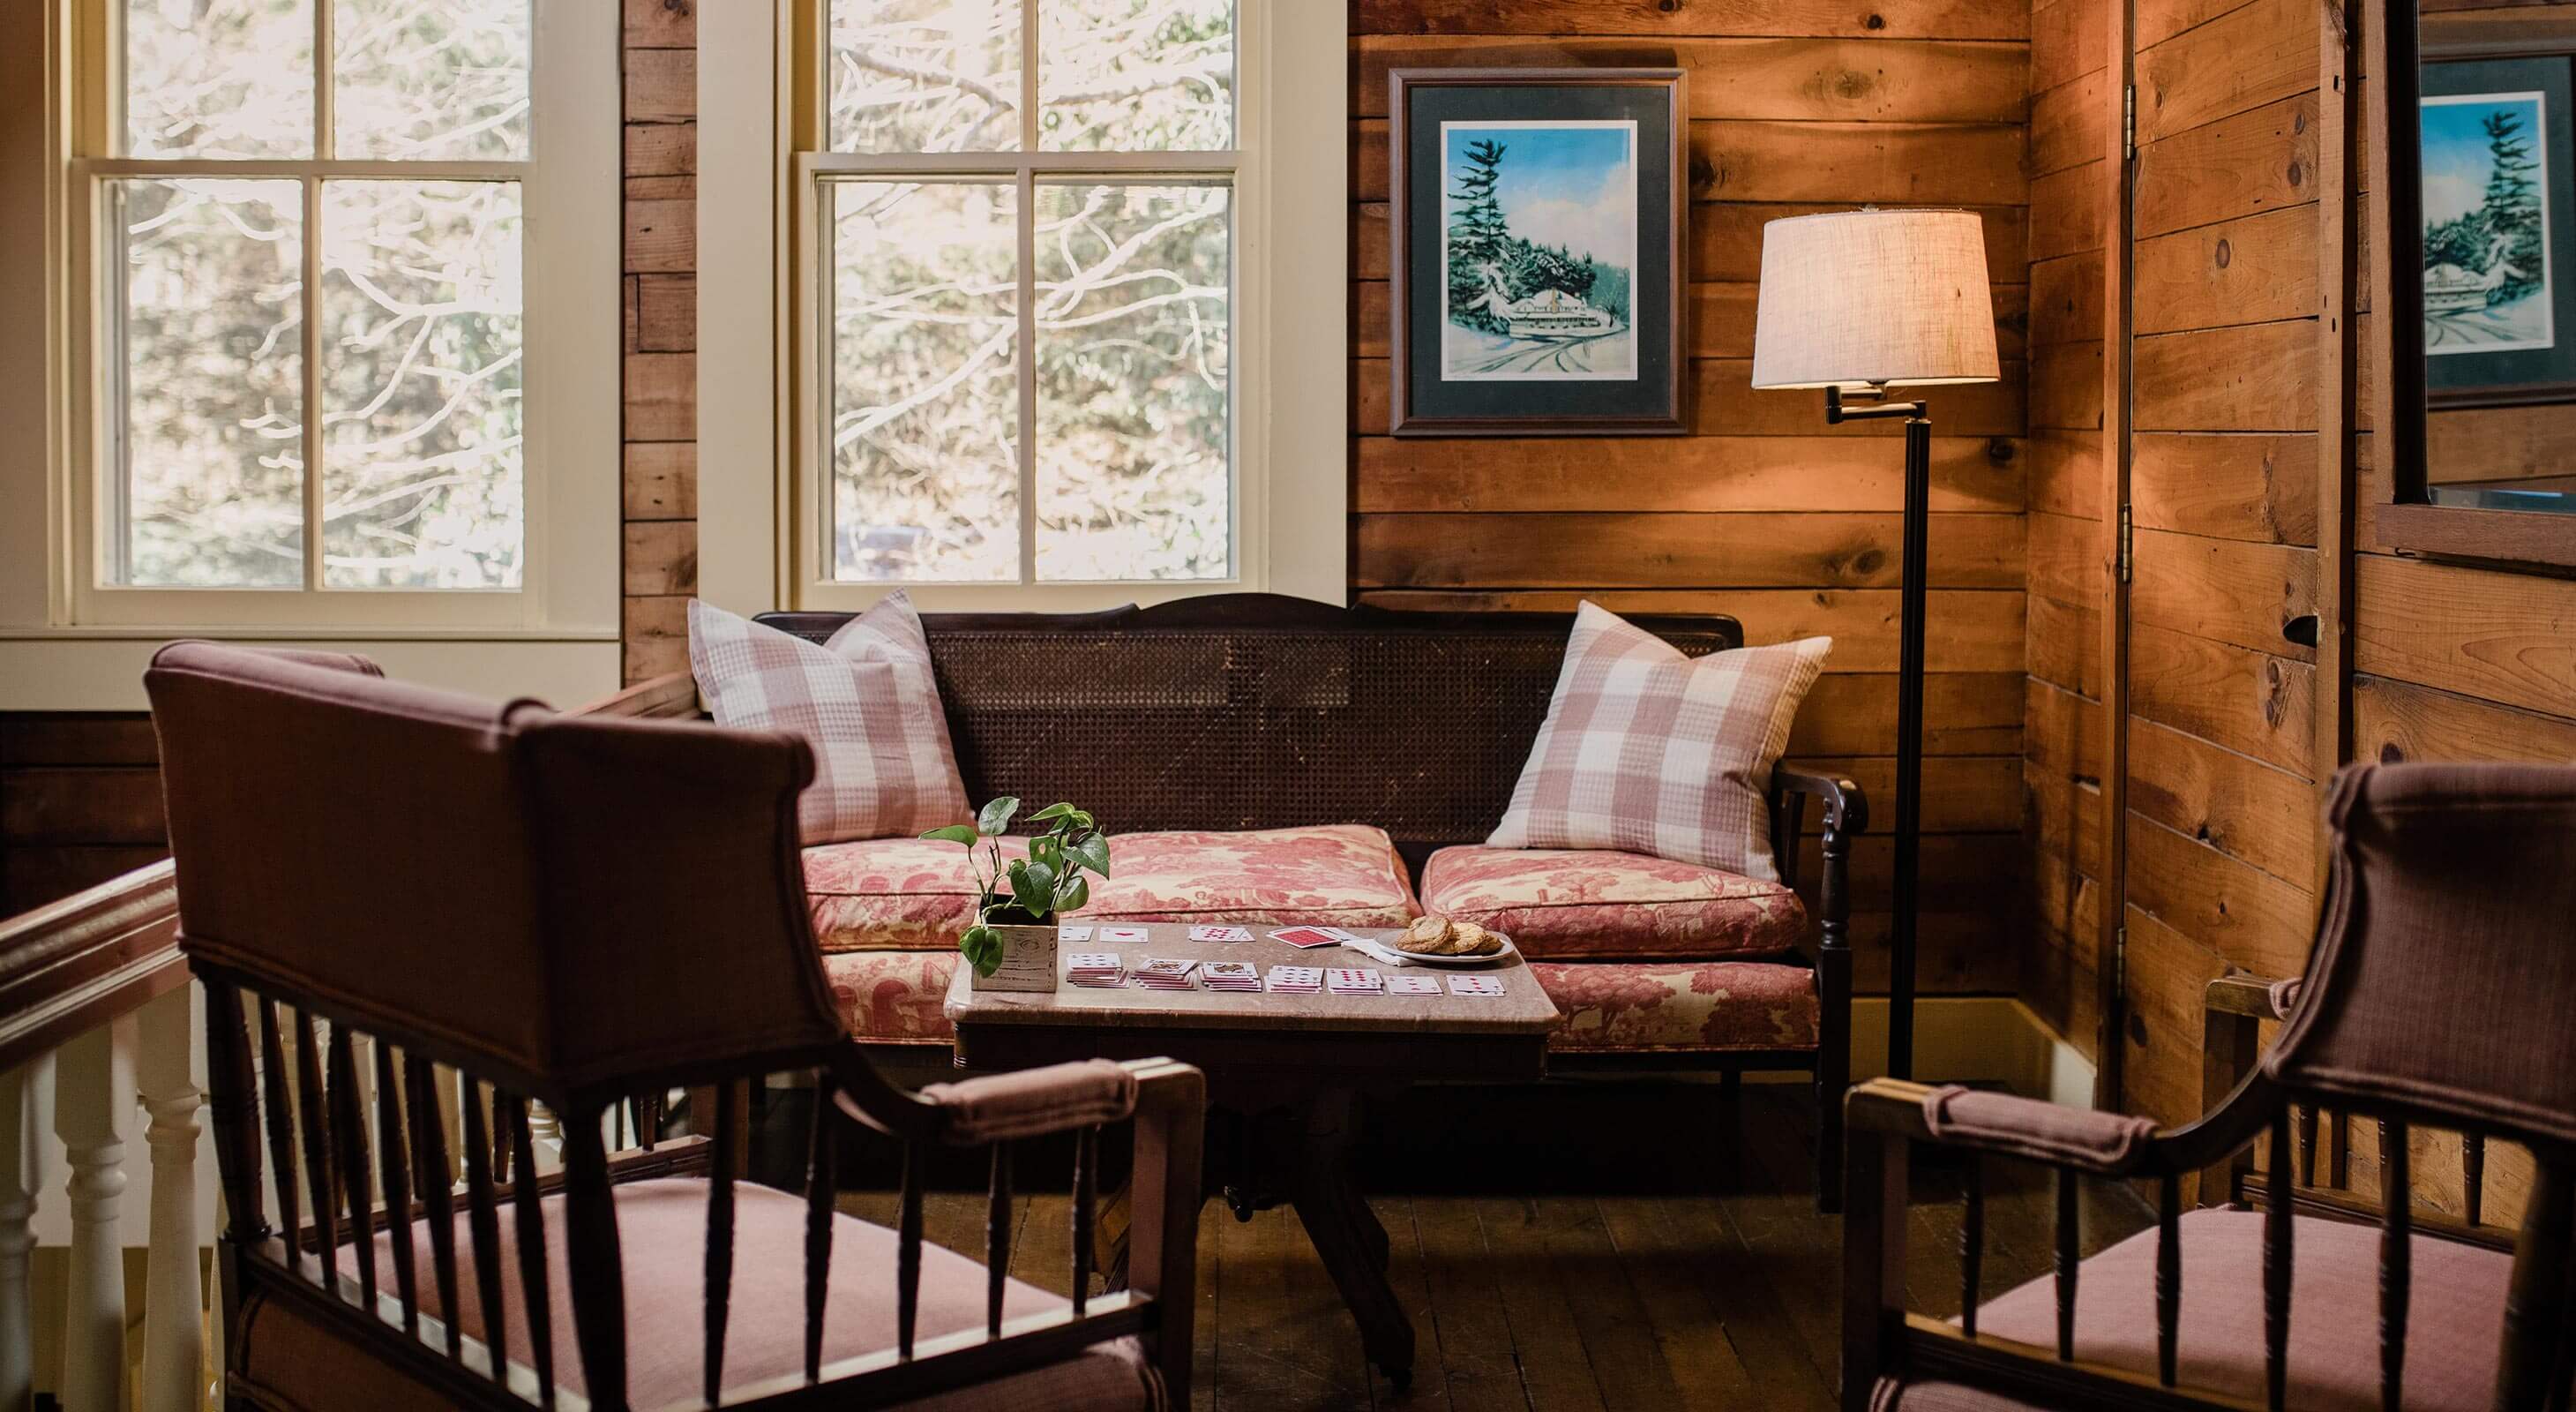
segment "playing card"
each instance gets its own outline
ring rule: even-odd
[[[1315,993],[1322,989],[1323,973],[1321,968],[1282,964],[1272,966],[1267,976],[1266,988],[1272,992],[1289,993]]]
[[[1442,990],[1438,977],[1420,974],[1400,973],[1387,978],[1386,986],[1389,994],[1438,994]]]
[[[1193,974],[1199,963],[1188,959],[1162,959],[1148,958],[1135,968],[1132,974],[1134,983],[1140,987],[1152,989],[1196,989],[1196,983]]]
[[[1210,990],[1228,990],[1257,991],[1262,988],[1258,969],[1250,963],[1233,961],[1212,961],[1203,963],[1200,973],[1204,984]]]
[[[1271,937],[1302,949],[1339,944],[1341,938],[1333,932],[1326,929],[1310,926],[1297,926],[1269,932]]]
[[[1093,929],[1090,925],[1061,925],[1058,930],[1059,943],[1078,943],[1091,941]]]
[[[1326,974],[1327,988],[1337,994],[1381,994],[1384,990],[1384,983],[1380,972],[1366,968],[1329,968]]]
[[[1147,929],[1140,926],[1102,926],[1097,929],[1097,940],[1103,943],[1141,943],[1148,939]]]
[[[1239,926],[1223,925],[1201,925],[1191,927],[1189,935],[1191,940],[1198,942],[1222,942],[1226,943],[1250,941],[1253,935],[1246,929]]]
[[[1499,978],[1487,975],[1453,975],[1448,978],[1450,992],[1455,995],[1495,997],[1504,994],[1503,984]]]

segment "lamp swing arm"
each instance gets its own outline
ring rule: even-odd
[[[1865,388],[1848,391],[1840,385],[1829,385],[1824,389],[1826,419],[1829,425],[1849,421],[1903,418],[1911,420],[1927,419],[1928,403],[1922,400],[1899,402],[1885,402],[1886,389],[1884,384],[1874,384]],[[1846,405],[1846,398],[1870,404],[1856,407]]]

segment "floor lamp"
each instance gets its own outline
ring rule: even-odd
[[[1930,445],[1930,424],[1925,401],[1889,401],[1890,388],[1990,382],[2000,377],[1981,218],[1969,210],[1864,210],[1777,219],[1765,224],[1751,383],[1757,389],[1822,388],[1827,422],[1903,418],[1905,437],[1888,1073],[1904,1079],[1912,1074]]]

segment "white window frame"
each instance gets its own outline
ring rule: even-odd
[[[1236,0],[1235,150],[1223,154],[1032,153],[851,159],[827,153],[825,0],[748,0],[743,24],[700,27],[700,307],[727,313],[702,320],[700,339],[700,595],[732,610],[862,608],[899,588],[930,610],[1089,609],[1221,592],[1266,590],[1339,603],[1347,598],[1348,255],[1347,6],[1303,0]],[[835,581],[824,548],[826,358],[819,317],[823,250],[818,180],[827,173],[900,169],[1018,179],[1023,189],[1058,166],[1087,173],[1233,174],[1230,345],[1232,574],[1221,579],[991,584]],[[1023,506],[1024,536],[1036,506]]]
[[[10,132],[9,170],[47,172],[40,195],[14,185],[0,200],[0,257],[22,273],[0,279],[0,410],[44,431],[44,453],[0,464],[0,678],[0,709],[125,709],[141,704],[140,670],[155,645],[176,636],[339,644],[376,654],[390,671],[499,695],[539,690],[570,701],[615,687],[619,668],[619,452],[621,111],[618,0],[534,0],[529,160],[524,162],[416,162],[331,159],[250,162],[116,157],[118,0],[43,0],[0,23],[0,46],[14,53],[3,78],[33,84],[44,120]],[[112,429],[108,277],[95,267],[106,181],[151,175],[430,179],[503,175],[520,182],[525,293],[525,558],[521,588],[432,591],[321,588],[315,570],[319,535],[308,529],[305,584],[287,589],[124,587],[104,582]],[[316,321],[306,320],[307,517],[319,496]],[[303,230],[307,280],[320,260],[310,185]],[[330,0],[316,0],[317,44],[328,46]]]

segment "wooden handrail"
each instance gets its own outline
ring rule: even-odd
[[[57,901],[0,922],[0,1074],[10,1071],[187,983],[189,974],[177,944],[178,905],[173,864],[165,859]]]

